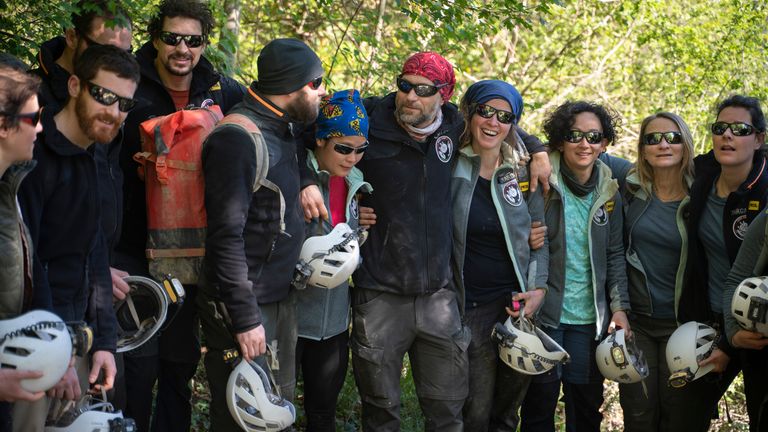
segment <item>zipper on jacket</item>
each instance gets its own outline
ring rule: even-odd
[[[427,219],[428,221],[427,212],[426,197],[427,189],[426,185],[427,181],[427,155],[425,154],[422,159],[423,172],[421,196],[422,214],[422,226],[424,229],[424,246],[423,255],[425,259],[424,266],[425,264],[425,271],[421,272],[423,279],[424,292],[429,291],[430,272],[429,261],[429,237],[427,225]]]

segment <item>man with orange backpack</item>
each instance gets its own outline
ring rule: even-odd
[[[144,181],[138,175],[139,164],[134,161],[134,155],[142,151],[139,136],[139,125],[150,118],[167,115],[191,105],[199,106],[208,98],[225,112],[242,100],[244,88],[234,80],[218,72],[203,54],[215,23],[211,10],[206,3],[193,0],[164,0],[147,27],[151,39],[135,53],[143,76],[135,97],[143,102],[128,116],[125,126],[125,137],[119,161],[124,175],[124,211],[121,237],[115,251],[115,266],[133,275],[150,276],[146,255],[147,225],[147,210]],[[152,431],[188,431],[191,419],[191,391],[188,383],[195,373],[200,356],[197,319],[194,302],[197,287],[186,285],[186,301],[160,336],[139,352],[125,354],[125,386],[127,397],[126,414],[136,420],[138,430],[149,431],[152,408],[152,390],[157,381],[157,400]],[[126,293],[115,290],[115,296],[119,298]]]

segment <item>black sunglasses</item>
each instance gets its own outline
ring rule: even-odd
[[[87,36],[83,34],[78,33],[81,38],[87,42],[88,46],[104,46],[104,44],[99,43],[95,41]],[[128,49],[124,50],[130,54],[131,52],[132,54],[133,49],[132,44]]]
[[[597,144],[601,142],[603,138],[602,132],[596,131],[592,131],[584,132],[577,130],[570,130],[564,138],[568,142],[576,144],[576,143],[580,143],[584,137],[589,144]]]
[[[512,112],[503,110],[497,109],[489,105],[483,104],[478,104],[475,109],[475,113],[480,116],[484,118],[488,119],[492,118],[495,114],[497,119],[499,123],[506,124],[511,124],[515,120],[515,116]]]
[[[747,136],[752,134],[756,129],[751,125],[746,123],[740,122],[729,123],[720,121],[721,122],[716,122],[711,125],[711,131],[713,135],[722,136],[729,127],[734,136]]]
[[[324,77],[320,76],[309,82],[308,85],[314,90],[316,90],[320,88],[320,87],[323,83],[323,78]]]
[[[160,40],[164,43],[171,46],[178,46],[183,39],[187,47],[192,48],[196,48],[202,46],[205,41],[205,37],[202,35],[183,35],[171,32],[164,31],[160,33]]]
[[[103,87],[97,85],[91,82],[88,82],[89,94],[99,103],[108,107],[118,101],[118,109],[122,112],[128,112],[135,107],[137,101],[134,99],[123,97],[118,95],[112,91]]]
[[[4,112],[0,113],[0,115],[4,115],[10,118],[15,118],[28,124],[33,127],[36,127],[39,123],[41,119],[42,111],[41,107],[37,112],[31,113],[21,113],[14,115]]]
[[[363,154],[369,146],[368,140],[363,145],[358,147],[353,147],[345,144],[339,143],[334,144],[334,150],[338,153],[344,155],[348,155],[354,152],[357,154]]]
[[[432,96],[436,94],[440,88],[447,86],[448,84],[431,85],[427,84],[413,84],[406,80],[401,77],[397,77],[397,85],[398,89],[404,93],[410,93],[411,90],[414,90],[417,96],[422,97],[428,97]]]
[[[657,132],[644,134],[642,141],[644,145],[656,145],[660,144],[662,139],[666,140],[667,144],[682,144],[682,136],[680,132],[669,131],[671,132]]]

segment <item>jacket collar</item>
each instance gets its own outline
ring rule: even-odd
[[[269,100],[265,95],[254,89],[252,85],[248,87],[247,92],[243,98],[243,105],[250,110],[259,114],[263,119],[271,124],[281,135],[289,134],[294,137],[298,137],[305,128],[304,124],[291,118],[289,114]]]
[[[649,196],[646,190],[651,190],[652,186],[650,182],[646,182],[643,188],[636,170],[633,166],[628,173],[625,180],[629,193],[638,198],[644,200],[648,200]],[[690,191],[693,180],[692,176],[685,175],[685,181]]]
[[[45,146],[55,153],[60,156],[72,156],[87,153],[89,153],[94,144],[103,145],[112,145],[112,143],[122,142],[124,130],[122,125],[115,139],[109,143],[94,143],[86,149],[81,148],[73,143],[60,132],[57,127],[54,118],[57,111],[44,108],[41,121],[43,122],[43,131],[37,135],[36,145],[41,144]]]
[[[199,61],[192,72],[192,81],[190,87],[190,97],[205,92],[218,83],[220,77],[219,73],[215,71],[214,67],[202,54]],[[150,40],[142,46],[136,53],[136,57],[140,67],[142,79],[147,79],[153,81],[159,86],[164,87],[154,63],[157,56],[157,51]]]
[[[618,191],[618,183],[612,177],[612,173],[609,167],[604,163],[598,159],[596,159],[594,169],[599,170],[599,179],[598,184],[595,190],[599,195],[607,194],[610,197]],[[550,178],[550,184],[562,195],[562,186],[559,181],[559,175],[561,167],[561,153],[558,151],[553,151],[549,153],[549,157],[552,168],[552,172]]]
[[[748,193],[765,188],[768,183],[768,162],[761,151],[756,151],[753,157],[753,162],[751,170],[746,179],[739,187],[736,192],[742,194]],[[715,158],[713,149],[703,155],[699,156],[695,159],[697,176],[701,175],[703,179],[707,179],[710,185],[720,173],[721,167]]]
[[[67,82],[71,74],[55,62],[64,52],[66,45],[66,39],[62,36],[58,36],[43,43],[38,54],[37,60],[39,65],[37,72],[44,80],[50,83],[49,87],[55,99],[63,105],[68,96]]]
[[[14,191],[17,190],[19,185],[26,175],[36,166],[37,162],[36,160],[30,160],[28,161],[18,162],[10,166],[3,175],[0,181],[8,183]]]

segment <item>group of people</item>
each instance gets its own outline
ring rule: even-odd
[[[246,87],[218,72],[203,54],[215,24],[209,6],[196,0],[163,0],[149,23],[147,42],[131,54],[132,26],[128,14],[106,1],[89,1],[73,18],[73,27],[41,46],[38,68],[30,73],[7,59],[0,67],[0,237],[6,253],[0,256],[0,320],[34,309],[49,309],[67,321],[86,320],[96,332],[90,356],[75,359],[63,379],[45,395],[25,391],[19,383],[38,372],[0,369],[0,400],[0,430],[42,431],[53,400],[78,398],[87,391],[112,390],[112,401],[144,431],[187,431],[191,422],[190,383],[201,357],[200,328],[207,348],[204,361],[210,392],[211,430],[242,430],[227,406],[227,380],[238,359],[267,361],[286,400],[293,400],[298,375],[302,377],[307,431],[335,430],[335,411],[350,356],[362,407],[362,430],[400,430],[400,373],[407,353],[426,430],[555,431],[555,410],[562,390],[568,431],[599,431],[604,380],[595,362],[595,348],[607,333],[623,328],[648,359],[650,374],[643,383],[619,385],[625,430],[707,430],[720,399],[737,373],[742,370],[751,431],[768,430],[768,338],[740,328],[730,316],[731,295],[743,278],[767,274],[756,264],[764,246],[768,174],[764,152],[766,121],[758,99],[737,94],[720,102],[712,127],[712,151],[695,157],[690,129],[676,113],[658,112],[642,121],[634,164],[604,152],[618,135],[618,117],[609,107],[590,101],[567,101],[550,112],[543,125],[547,146],[518,127],[525,105],[515,86],[501,80],[485,80],[471,84],[455,106],[451,101],[456,81],[452,64],[437,52],[419,52],[407,58],[388,96],[362,98],[354,88],[326,94],[323,62],[311,48],[297,39],[273,39],[258,57],[258,79]],[[242,128],[216,128],[202,150],[207,230],[200,281],[185,287],[186,300],[163,333],[137,352],[116,355],[116,322],[112,303],[129,295],[126,275],[148,276],[146,187],[133,155],[141,151],[138,124],[210,100],[224,112],[242,114],[256,125],[270,155],[266,177],[277,188],[252,188],[260,170],[252,136]],[[293,286],[294,273],[305,238],[328,234],[340,223],[368,229],[354,276],[335,287]],[[504,365],[490,336],[495,324],[522,313],[568,352],[570,361],[535,377]],[[714,364],[713,373],[678,389],[669,388],[665,345],[679,323],[704,322],[723,331],[717,347],[701,365]]]

